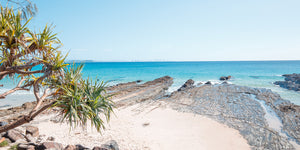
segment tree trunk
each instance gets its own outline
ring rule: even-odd
[[[5,132],[11,129],[13,129],[26,123],[28,123],[34,119],[35,117],[48,108],[52,106],[55,102],[52,102],[48,104],[43,106],[42,108],[35,112],[34,113],[30,112],[31,113],[28,113],[32,115],[27,115],[23,116],[17,120],[13,122],[8,124],[9,125],[1,126],[0,129],[0,133]]]

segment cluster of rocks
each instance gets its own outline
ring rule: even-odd
[[[300,106],[293,104],[287,100],[283,100],[278,94],[272,92],[271,90],[247,87],[230,84],[217,84],[213,85],[208,82],[199,86],[195,86],[193,80],[189,80],[181,87],[167,96],[166,90],[173,84],[173,78],[166,76],[144,83],[139,83],[139,81],[124,83],[113,86],[107,88],[109,94],[112,94],[117,107],[124,107],[139,103],[149,102],[164,101],[178,111],[191,112],[197,114],[204,115],[238,130],[241,134],[248,142],[252,149],[295,149],[295,144],[299,146],[300,144]],[[280,121],[280,128],[279,130],[271,126],[266,115],[270,112],[266,111],[266,107],[277,115],[276,116]],[[62,149],[62,146],[53,143],[55,141],[46,141],[33,144],[27,142],[27,147],[35,147],[35,149],[48,146],[49,145],[55,145]],[[103,148],[116,147],[113,141],[105,145],[102,145],[99,149]],[[70,145],[65,148],[80,149],[78,145]],[[8,113],[0,111],[0,117]],[[230,79],[232,77],[229,76],[224,78],[225,81]],[[33,137],[32,131],[27,133]],[[26,138],[29,142],[31,137]],[[13,109],[9,111],[13,113]]]
[[[0,140],[3,136],[7,142],[10,143],[10,146],[16,145],[16,149],[19,150],[46,150],[50,149],[61,150],[90,150],[92,149],[86,147],[79,144],[75,145],[68,145],[64,147],[63,144],[56,142],[54,137],[47,137],[46,139],[46,135],[39,135],[39,130],[37,127],[31,126],[27,126],[25,132],[19,129],[13,129],[6,132],[0,134]],[[102,146],[96,146],[91,150],[119,150],[119,148],[117,142],[113,140],[111,140],[106,143],[101,145]]]
[[[293,73],[295,74],[289,74],[281,75],[285,77],[285,81],[277,81],[273,83],[276,85],[278,85],[283,88],[290,89],[288,90],[300,91],[300,74],[299,74]]]

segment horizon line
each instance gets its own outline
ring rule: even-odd
[[[72,61],[75,62],[245,62],[249,61],[254,62],[263,62],[270,61],[268,62],[275,61],[300,61],[300,60],[205,60],[201,61],[200,59],[200,61],[190,60],[182,60],[178,61],[170,60],[157,60],[141,61],[108,61],[92,60],[66,60],[66,62]]]

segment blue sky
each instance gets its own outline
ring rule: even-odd
[[[213,1],[193,0],[93,0],[86,1],[70,0],[32,0],[37,4],[39,11],[37,15],[33,20],[30,26],[37,30],[47,23],[54,24],[61,40],[64,44],[63,51],[71,51],[68,58],[71,59],[105,61],[210,61],[233,60],[300,60],[300,0],[255,0],[247,1],[217,0]]]

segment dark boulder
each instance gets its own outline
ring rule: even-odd
[[[204,84],[208,85],[212,85],[211,81],[208,81]]]
[[[232,76],[223,76],[218,79],[222,81],[229,80],[230,80]]]
[[[190,89],[194,87],[194,81],[191,79],[187,80],[177,91],[183,91],[187,89]]]

